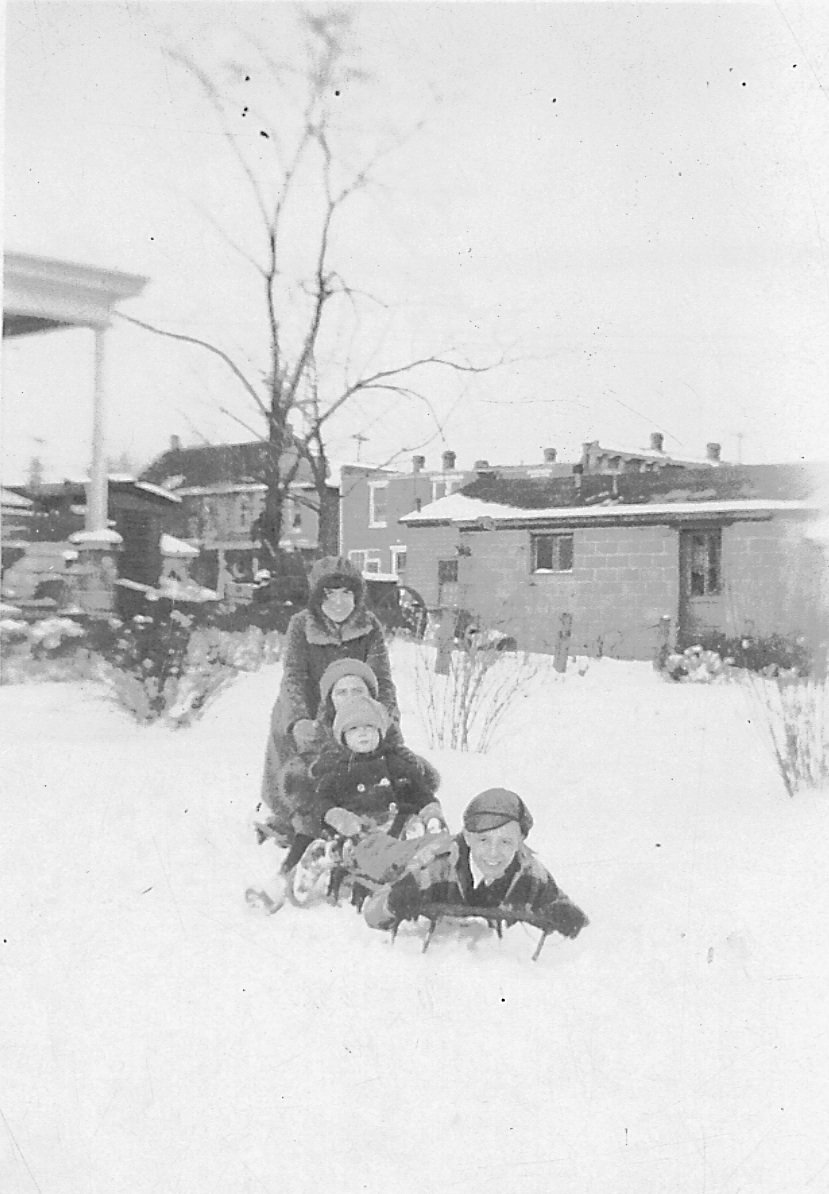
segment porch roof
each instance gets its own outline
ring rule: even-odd
[[[5,252],[3,259],[3,337],[10,337],[32,334],[66,326],[104,327],[109,324],[114,308],[120,301],[138,295],[146,285],[147,279],[141,276],[21,253]]]

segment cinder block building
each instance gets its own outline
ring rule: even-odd
[[[666,617],[675,643],[687,644],[709,634],[813,635],[821,619],[825,561],[820,545],[807,532],[820,511],[819,491],[827,489],[829,466],[723,465],[703,469],[663,467],[659,471],[617,475],[576,473],[564,478],[506,478],[496,470],[479,470],[474,483],[401,518],[407,542],[407,582],[422,595],[428,607],[465,609],[486,624],[516,639],[520,649],[554,651],[563,613],[571,616],[573,649],[634,659],[653,657]]]

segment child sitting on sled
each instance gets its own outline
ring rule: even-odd
[[[407,749],[382,704],[365,695],[339,703],[333,721],[332,734],[309,765],[307,778],[289,788],[293,835],[278,873],[265,894],[268,912],[280,909],[287,898],[304,903],[329,865],[325,839],[334,827],[326,814],[336,809],[336,833],[343,839],[356,839],[382,828],[384,838],[399,834],[408,823],[407,832],[440,832],[445,826],[442,810],[435,796],[440,779],[436,769]],[[254,889],[249,889],[248,898],[257,896]]]
[[[370,927],[381,929],[395,928],[402,920],[418,918],[427,908],[430,914],[436,907],[492,910],[528,916],[546,932],[556,931],[573,939],[589,921],[585,914],[562,892],[551,875],[525,844],[534,820],[522,799],[515,792],[495,787],[478,794],[465,809],[462,832],[454,837],[446,833],[424,840],[400,874],[374,892],[364,904],[363,914]],[[382,877],[382,864],[374,870],[378,879]]]
[[[425,769],[415,755],[389,738],[390,721],[384,707],[370,697],[357,697],[342,705],[333,720],[333,740],[325,745],[309,770],[315,789],[313,820],[316,828],[320,829],[330,809],[339,808],[355,814],[365,832],[385,826],[393,836],[398,836],[407,820],[416,815],[425,829],[443,828],[445,824],[441,807],[435,796],[440,777],[432,767]]]

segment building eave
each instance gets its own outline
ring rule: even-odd
[[[466,529],[534,527],[543,524],[611,525],[615,524],[684,522],[722,518],[762,518],[780,514],[803,514],[816,513],[822,508],[817,501],[805,501],[766,499],[733,499],[714,501],[559,507],[531,510],[481,502],[476,504],[479,508],[466,514],[431,518],[414,512],[398,520],[408,526],[439,526],[454,525]]]

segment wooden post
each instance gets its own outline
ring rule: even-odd
[[[105,448],[105,327],[94,327],[94,379],[92,445],[90,476],[87,494],[85,529],[93,532],[106,529],[108,525],[108,481]]]
[[[572,615],[567,612],[563,612],[560,619],[560,626],[554,658],[554,668],[561,673],[566,672],[572,626]]]
[[[437,624],[435,638],[436,648],[435,673],[445,675],[449,674],[451,661],[451,654],[454,638],[454,633],[456,617],[455,610],[450,608],[443,608],[435,611]]]
[[[662,615],[659,620],[658,626],[657,645],[653,661],[654,669],[661,670],[664,668],[670,648],[671,617],[668,615]]]

